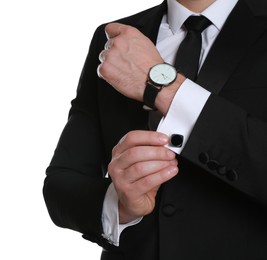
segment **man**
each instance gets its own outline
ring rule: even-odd
[[[138,259],[185,260],[198,259],[267,259],[267,76],[267,3],[263,0],[168,0],[153,8],[110,24],[100,26],[95,32],[79,83],[77,97],[73,100],[68,122],[62,134],[47,173],[44,188],[44,195],[50,215],[56,225],[81,232],[84,238],[97,243],[104,248],[101,259]],[[200,54],[198,76],[191,80],[182,69],[172,78],[171,73],[166,76],[164,69],[171,70],[179,46],[187,34],[184,23],[191,15],[207,17],[210,23],[202,32],[202,49]],[[160,90],[154,84],[152,72],[161,75],[169,83]],[[160,124],[156,120],[157,114],[161,119]],[[186,62],[191,65],[192,60]]]

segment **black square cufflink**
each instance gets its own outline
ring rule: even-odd
[[[174,147],[181,147],[183,144],[183,139],[184,139],[183,135],[176,134],[172,134],[174,135],[171,135],[170,140],[170,145]]]

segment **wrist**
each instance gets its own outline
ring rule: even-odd
[[[155,100],[155,106],[162,114],[164,116],[166,115],[168,111],[174,97],[179,88],[185,80],[186,78],[185,76],[179,73],[178,73],[175,81],[167,87],[162,89],[157,96]]]
[[[136,216],[136,215],[130,213],[128,209],[127,211],[126,209],[119,200],[118,208],[119,212],[119,224],[124,224],[129,223],[139,218],[140,218],[140,216]]]

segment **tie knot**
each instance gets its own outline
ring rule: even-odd
[[[211,26],[211,21],[204,16],[189,16],[185,22],[184,23],[185,28],[189,31],[201,32],[206,29],[210,24]]]

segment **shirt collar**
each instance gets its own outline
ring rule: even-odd
[[[201,13],[201,14],[208,18],[219,31],[220,31],[224,23],[232,10],[238,1],[239,0],[214,0],[216,1]],[[174,34],[178,32],[181,28],[186,19],[191,15],[200,15],[199,13],[195,13],[191,11],[179,3],[175,0],[167,0],[168,4],[167,20],[170,27],[170,28]]]

